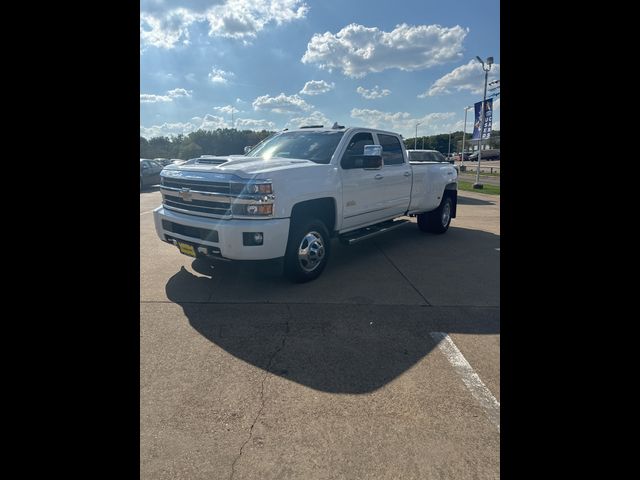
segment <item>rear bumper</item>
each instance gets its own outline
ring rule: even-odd
[[[251,220],[220,220],[182,214],[172,211],[160,206],[153,211],[155,226],[158,237],[163,241],[171,243],[173,239],[194,245],[196,247],[207,247],[209,254],[215,257],[232,260],[264,260],[278,258],[284,256],[288,239],[290,218],[279,219]],[[254,246],[243,246],[243,234],[247,232],[261,232],[263,236],[263,244]]]

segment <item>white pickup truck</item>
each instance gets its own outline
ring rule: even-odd
[[[335,237],[350,245],[408,223],[406,216],[416,216],[419,230],[435,233],[445,233],[456,214],[457,198],[457,172],[451,164],[438,162],[410,162],[401,136],[391,132],[367,128],[346,128],[335,125],[332,129],[317,126],[279,132],[269,137],[242,156],[208,157],[191,160],[181,165],[168,165],[161,172],[162,205],[154,210],[155,228],[160,239],[177,246],[181,253],[194,257],[229,260],[264,260],[284,257],[284,274],[294,282],[304,282],[317,278],[326,266],[331,250],[331,239]]]

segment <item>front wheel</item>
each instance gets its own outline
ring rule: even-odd
[[[330,252],[330,238],[326,227],[322,221],[315,219],[292,223],[289,236],[284,262],[284,272],[286,277],[297,283],[304,283],[315,279],[321,274],[326,265]]]
[[[451,216],[453,208],[453,204],[450,196],[446,196],[442,201],[439,207],[431,212],[423,213],[417,215],[418,225],[421,231],[440,234],[444,233],[448,230],[451,220]]]

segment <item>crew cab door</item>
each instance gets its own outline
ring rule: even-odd
[[[385,203],[385,214],[397,216],[402,215],[409,209],[412,183],[412,171],[407,157],[406,159],[400,140],[397,136],[379,133],[375,133],[379,143],[383,148],[382,154],[383,158],[382,178],[381,183],[383,187]]]
[[[342,207],[343,219],[341,231],[369,224],[374,223],[384,208],[385,199],[381,194],[381,173],[382,169],[366,169],[362,167],[361,159],[353,165],[349,165],[349,161],[364,155],[364,145],[374,145],[375,141],[371,132],[357,132],[348,140],[347,145],[338,165],[342,181]]]

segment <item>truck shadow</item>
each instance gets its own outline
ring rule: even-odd
[[[196,261],[192,264],[193,272],[183,266],[165,285],[168,300],[180,305],[191,326],[207,340],[247,363],[300,384],[323,392],[361,394],[377,390],[409,370],[437,346],[429,332],[438,332],[493,335],[500,333],[499,295],[486,289],[499,289],[499,282],[484,280],[482,275],[499,277],[498,236],[485,232],[452,227],[446,235],[424,235],[413,225],[408,225],[395,231],[352,247],[335,244],[331,262],[320,278],[308,284],[296,285],[284,280],[276,262],[210,265]],[[451,306],[429,306],[405,283],[397,294],[387,291],[398,287],[389,279],[396,275],[393,265],[401,259],[412,263],[412,267],[399,265],[402,270],[426,298],[437,298],[439,289],[462,290],[462,296],[474,295],[468,288],[480,288],[479,295],[493,295],[498,301],[487,307]],[[492,259],[492,269],[480,257],[481,250]],[[466,288],[462,277],[473,279]],[[465,305],[464,300],[448,305]],[[420,272],[426,272],[426,277],[421,279]],[[459,263],[451,264],[457,256]]]

